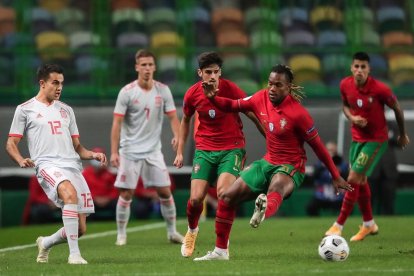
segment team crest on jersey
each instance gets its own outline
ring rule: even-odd
[[[269,128],[270,132],[273,132],[274,128],[274,124],[270,122],[269,124]]]
[[[208,112],[210,117],[213,118],[215,118],[216,115],[215,110],[211,109],[212,110],[208,110],[210,111]]]
[[[126,182],[126,175],[121,175],[120,180],[120,182]]]
[[[58,171],[56,171],[53,173],[56,178],[58,178],[62,177],[62,174]]]
[[[363,103],[362,99],[357,99],[357,106],[361,108],[363,105]]]
[[[160,96],[156,96],[155,99],[155,103],[156,107],[162,106],[161,105],[162,101],[162,97]]]
[[[193,169],[194,173],[198,173],[198,171],[199,171],[201,167],[200,164],[199,165],[198,163],[194,165]]]
[[[287,120],[284,118],[283,117],[280,121],[280,128],[283,129],[284,129],[284,128],[287,124]]]
[[[61,117],[65,119],[67,118],[67,113],[62,107],[60,110]]]

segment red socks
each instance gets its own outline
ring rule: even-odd
[[[368,182],[363,185],[360,186],[358,201],[359,207],[363,217],[363,221],[369,221],[373,219],[372,209],[371,200],[371,192],[370,187]]]
[[[354,184],[352,183],[348,183],[355,189],[351,192],[352,191],[346,191],[342,204],[342,205],[339,216],[338,215],[337,223],[341,225],[344,225],[347,219],[352,212],[355,203],[358,199],[359,195],[359,190],[361,185]]]
[[[267,194],[267,206],[265,212],[265,218],[271,217],[272,216],[276,213],[280,206],[283,200],[282,196],[279,193],[275,192],[269,192],[271,193]]]
[[[236,215],[236,209],[230,206],[222,200],[218,200],[218,206],[216,214],[215,228],[216,232],[216,247],[223,249],[227,249],[229,237],[233,222]]]
[[[190,229],[195,229],[197,228],[200,216],[203,210],[203,204],[202,204],[199,206],[195,206],[191,205],[190,200],[188,200],[187,205],[186,214],[187,212],[188,225]]]

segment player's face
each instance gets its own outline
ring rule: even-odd
[[[366,81],[370,72],[370,67],[368,61],[365,61],[354,59],[351,66],[351,71],[353,75],[355,82],[358,86],[361,85],[363,85]]]
[[[156,69],[156,67],[155,62],[153,57],[142,57],[137,60],[136,66],[135,64],[135,69],[138,73],[138,78],[145,80],[151,80]]]
[[[198,69],[198,74],[200,78],[201,78],[203,82],[214,82],[218,84],[219,78],[221,75],[221,69],[218,65],[214,64],[212,65],[211,65],[202,69]]]
[[[63,87],[64,78],[62,74],[56,73],[51,73],[50,72],[49,77],[46,81],[40,79],[40,83],[41,89],[46,97],[46,98],[48,102],[52,102],[54,100],[59,100]]]
[[[269,78],[268,83],[268,87],[269,99],[272,103],[276,105],[282,102],[283,99],[289,94],[291,85],[286,78],[285,74],[278,73],[274,72],[271,72]]]

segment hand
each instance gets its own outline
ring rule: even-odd
[[[107,166],[107,159],[105,154],[100,152],[93,152],[92,157],[92,159],[99,161],[100,161],[102,167],[103,166]]]
[[[119,155],[118,153],[115,153],[111,154],[110,162],[112,166],[118,168],[120,164]]]
[[[203,91],[206,97],[209,98],[213,98],[217,95],[218,89],[217,85],[218,85],[215,79],[212,79],[208,81],[203,81],[202,84]]]
[[[407,146],[410,142],[408,135],[404,134],[406,135],[400,136],[398,136],[397,143],[400,148],[403,149]]]
[[[360,127],[363,128],[367,125],[367,120],[364,118],[358,115],[357,116],[353,116],[351,120],[354,125],[355,123],[355,125]]]
[[[334,180],[333,181],[333,187],[334,185],[336,195],[339,195],[339,189],[342,189],[348,191],[352,191],[354,190],[352,186],[348,183],[341,177],[338,178]]]
[[[183,167],[183,155],[181,154],[177,154],[175,159],[173,163],[173,164],[176,168],[180,168]]]
[[[26,159],[21,160],[19,163],[20,168],[24,168],[35,167],[35,163],[29,158],[24,158]]]

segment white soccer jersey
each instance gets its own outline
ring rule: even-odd
[[[128,159],[135,160],[147,158],[153,152],[161,150],[161,133],[164,115],[165,113],[174,112],[176,110],[172,95],[168,86],[155,80],[151,90],[147,91],[140,88],[137,80],[121,88],[118,96],[114,112],[114,116],[124,116],[121,132],[120,141],[120,153]]]
[[[26,136],[31,159],[35,162],[37,170],[47,167],[52,166],[56,167],[82,169],[80,157],[74,149],[72,141],[72,137],[79,137],[79,134],[75,119],[74,113],[71,107],[59,101],[55,101],[49,106],[40,102],[34,98],[28,101],[18,106],[17,106],[9,134],[11,136],[21,137]]]

